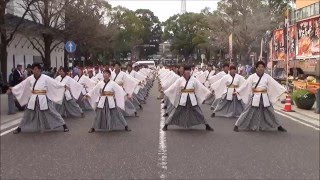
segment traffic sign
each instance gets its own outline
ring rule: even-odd
[[[73,41],[69,41],[65,44],[65,48],[68,53],[74,53],[76,49],[76,45]]]

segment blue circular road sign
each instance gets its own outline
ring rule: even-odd
[[[68,53],[74,53],[76,49],[76,45],[73,41],[69,41],[65,44],[65,48]]]

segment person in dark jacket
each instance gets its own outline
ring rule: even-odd
[[[24,80],[24,77],[22,71],[22,65],[18,64],[16,69],[14,70],[13,75],[13,81],[11,85],[12,87],[18,84]]]
[[[7,92],[8,98],[8,115],[12,115],[16,113],[18,109],[17,108],[15,105],[15,102],[13,94],[11,92]],[[9,86],[12,87],[14,86],[16,82],[15,83],[15,78],[14,76],[16,69],[14,68],[13,67],[9,76]]]

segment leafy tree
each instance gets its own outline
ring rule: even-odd
[[[205,15],[196,13],[187,13],[180,15],[175,15],[169,18],[164,24],[165,28],[164,33],[164,37],[163,35],[164,40],[169,40],[171,43],[171,50],[178,52],[183,55],[186,60],[189,60],[190,56],[198,45],[206,42],[207,37],[205,32],[208,28],[208,24],[205,20]]]

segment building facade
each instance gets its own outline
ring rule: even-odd
[[[276,61],[277,66],[281,68],[286,68],[286,59],[289,58],[289,68],[295,67],[300,68],[304,70],[305,74],[310,74],[320,76],[320,2],[317,0],[295,0],[295,6],[296,8],[291,11],[289,18],[289,23],[288,30],[285,28],[274,30],[273,35],[273,51],[272,57],[274,61]]]
[[[23,25],[15,35],[12,41],[8,44],[7,49],[8,54],[7,59],[7,67],[8,71],[7,76],[9,76],[11,69],[16,67],[19,63],[25,68],[28,64],[37,63],[43,63],[42,57],[38,51],[34,47],[30,41],[32,41],[38,47],[44,47],[42,37],[40,33],[30,33],[34,27],[35,29],[41,26],[41,19],[37,22],[31,21],[30,17],[26,16],[26,20]],[[25,12],[21,6],[23,0],[12,0],[7,4],[6,11],[6,17],[9,24],[13,21],[19,21],[21,16]],[[54,40],[53,44],[59,43],[59,45],[54,48],[51,53],[51,67],[59,67],[64,65],[64,43],[59,40]],[[42,18],[39,15],[38,18]]]

